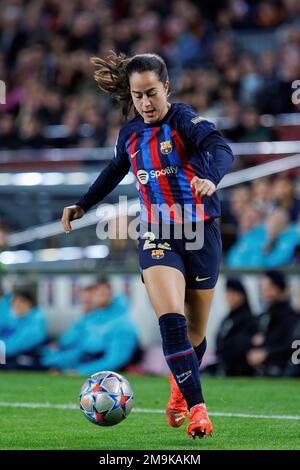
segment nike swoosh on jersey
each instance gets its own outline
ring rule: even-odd
[[[135,153],[131,154],[130,153],[131,158],[134,158],[136,155],[140,150],[139,148]]]
[[[201,278],[200,279],[198,275],[196,278],[197,283],[198,282],[204,281],[210,279],[210,277]]]

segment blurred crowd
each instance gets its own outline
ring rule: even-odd
[[[114,293],[108,279],[99,279],[92,283],[86,283],[77,290],[77,299],[81,309],[81,315],[67,327],[61,336],[49,338],[47,333],[49,329],[47,316],[38,305],[34,291],[29,286],[17,287],[11,292],[0,291],[0,339],[5,343],[5,352],[1,343],[0,360],[3,370],[48,370],[55,374],[61,372],[74,375],[90,375],[98,370],[109,370],[157,374],[164,373],[164,359],[160,349],[158,354],[156,345],[141,348],[139,333],[135,322],[129,313],[130,303],[127,296]],[[261,313],[254,315],[249,301],[247,289],[239,279],[228,278],[225,285],[225,299],[227,306],[227,312],[219,325],[215,342],[215,349],[213,355],[211,343],[208,357],[203,365],[203,372],[208,374],[225,375],[233,375],[300,376],[300,289],[293,308],[291,304],[291,285],[282,272],[270,269],[261,276],[259,291],[255,292],[260,297]]]
[[[260,284],[260,293],[264,306],[264,312],[257,316],[253,316],[249,302],[247,290],[240,280],[233,278],[226,281],[226,296],[228,307],[228,313],[223,320],[218,331],[216,341],[216,361],[213,366],[207,366],[207,372],[223,375],[238,375],[295,376],[300,377],[300,361],[298,357],[300,346],[300,308],[299,304],[296,311],[290,304],[290,288],[285,277],[280,271],[270,270],[262,276]]]
[[[242,185],[232,189],[228,204],[224,205],[222,218],[223,238],[226,254],[224,262],[228,268],[273,268],[296,265],[300,263],[300,201],[297,196],[295,181],[291,177],[281,174],[272,178],[260,178],[254,181],[249,185]]]
[[[130,55],[143,52],[155,52],[163,56],[169,68],[172,85],[172,99],[188,102],[206,117],[227,117],[229,124],[226,131],[228,138],[238,141],[266,140],[273,136],[273,130],[261,124],[260,113],[274,113],[299,112],[299,106],[291,101],[291,82],[300,78],[300,4],[298,0],[203,0],[199,2],[188,0],[161,1],[157,0],[74,0],[70,2],[55,0],[2,0],[1,5],[0,30],[0,79],[6,84],[6,104],[1,106],[0,137],[0,149],[56,147],[93,147],[113,145],[122,121],[120,113],[104,94],[97,91],[89,58],[94,55],[105,57],[113,49]],[[257,39],[256,34],[273,33],[272,40]]]
[[[127,297],[123,295],[114,295],[109,281],[105,279],[100,279],[95,282],[81,287],[78,291],[78,301],[81,307],[81,316],[73,323],[67,329],[59,338],[49,339],[47,333],[48,327],[45,312],[38,306],[34,288],[27,286],[17,288],[11,293],[0,292],[0,338],[5,344],[6,369],[19,370],[48,370],[83,375],[90,375],[96,370],[122,370],[126,365],[135,361],[139,355],[139,341],[137,331],[129,313],[129,302]]]
[[[265,269],[270,268],[295,267],[300,265],[300,190],[297,179],[285,173],[281,173],[268,177],[257,178],[250,183],[234,186],[222,194],[222,209],[221,226],[223,245],[223,263],[225,267],[232,269],[243,269],[256,268]],[[129,217],[122,216],[115,219],[115,223],[111,225],[111,230],[116,236],[108,239],[107,244],[109,255],[107,259],[111,266],[115,265],[117,269],[120,264],[125,267],[135,267],[138,263],[138,254],[136,242],[130,238],[124,238],[122,234],[127,233],[128,226],[133,220]],[[0,219],[0,254],[7,249],[11,229],[7,223]],[[83,240],[81,236],[73,239],[73,246],[81,245],[89,240],[90,246],[100,243],[93,229]],[[64,241],[57,237],[50,237],[43,244],[39,243],[38,248],[49,248],[63,246]],[[98,226],[98,231],[105,229],[105,224]],[[1,265],[0,257],[0,271],[5,269],[5,265]],[[102,258],[101,263],[106,262]]]

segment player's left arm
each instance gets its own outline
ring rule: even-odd
[[[199,116],[190,108],[185,108],[181,118],[181,127],[186,137],[191,140],[199,151],[205,151],[209,152],[211,156],[211,160],[209,168],[206,174],[206,178],[200,178],[195,176],[191,182],[191,187],[194,187],[197,195],[204,196],[211,196],[216,190],[218,185],[224,176],[230,169],[233,163],[234,159],[233,153],[223,137],[218,132],[214,124]]]

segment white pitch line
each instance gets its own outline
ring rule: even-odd
[[[0,402],[0,407],[20,408],[41,409],[54,409],[77,410],[79,409],[78,405],[74,404],[60,404],[40,403],[36,403]],[[279,419],[288,420],[300,420],[300,416],[284,415],[269,415],[251,414],[239,413],[217,412],[209,412],[209,416],[222,417],[247,418],[248,419],[264,419],[281,420]],[[165,411],[161,409],[155,409],[133,408],[133,412],[139,413],[152,414],[164,414]]]
[[[77,408],[79,407],[74,404],[60,404],[40,403],[26,403],[12,402],[14,403],[8,402],[0,402],[0,407],[22,408],[41,409],[79,409]]]
[[[258,415],[254,414],[236,413],[215,412],[209,412],[209,416],[226,417],[249,418],[262,419],[270,419],[277,420],[275,419],[292,420],[300,420],[300,416],[284,415]]]

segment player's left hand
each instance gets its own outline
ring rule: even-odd
[[[196,176],[195,175],[191,181],[190,186],[190,187],[195,190],[196,195],[201,196],[210,196],[216,191],[216,187],[214,183],[211,181],[206,179],[202,179]]]

